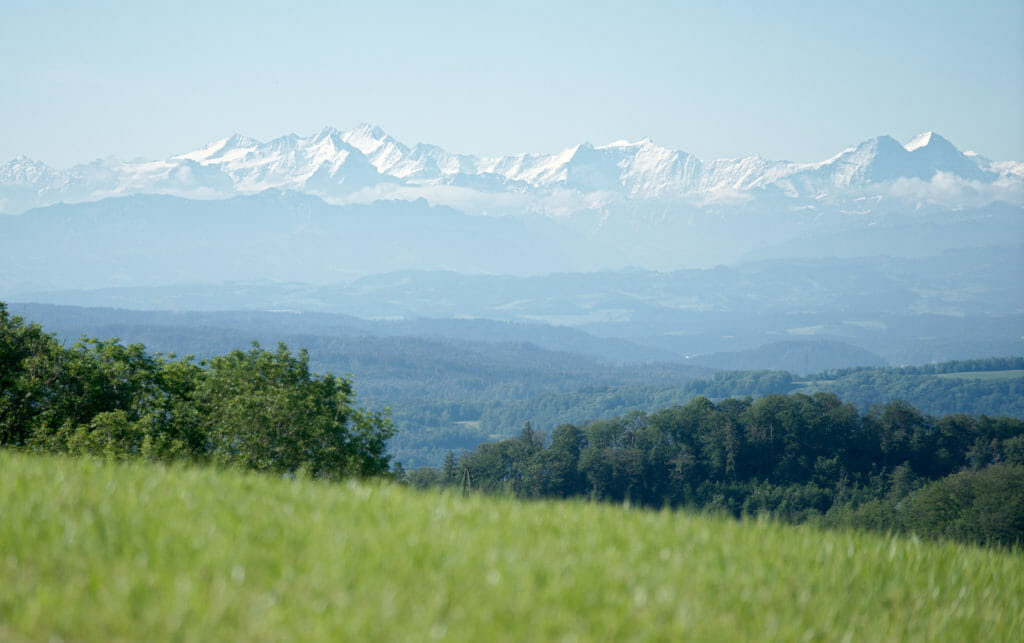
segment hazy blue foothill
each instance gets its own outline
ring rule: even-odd
[[[898,365],[996,355],[1020,355],[1024,322],[1021,253],[1019,246],[954,249],[932,257],[774,260],[664,273],[637,269],[524,277],[415,271],[387,273],[322,285],[297,282],[244,281],[101,288],[92,290],[42,289],[2,294],[10,300],[154,310],[264,310],[307,311],[289,323],[315,334],[324,327],[357,329],[366,323],[352,318],[322,318],[310,313],[346,313],[350,316],[392,321],[376,326],[391,334],[448,334],[463,338],[525,340],[550,348],[583,353],[615,362],[670,361],[688,357],[741,368],[742,363],[708,355],[741,351],[763,351],[769,345],[808,341],[817,355],[804,367],[798,362],[774,365],[798,371],[884,363]],[[844,359],[821,358],[840,344],[848,345]],[[107,270],[111,257],[90,255]],[[185,262],[186,251],[179,251],[173,262]],[[748,367],[769,365],[752,357]],[[152,256],[139,271],[157,261]]]

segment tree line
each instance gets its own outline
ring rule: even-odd
[[[527,423],[516,438],[484,444],[458,458],[450,454],[441,468],[409,471],[405,478],[415,486],[443,485],[534,498],[580,497],[652,507],[683,507],[740,516],[767,514],[783,520],[893,530],[983,542],[1015,543],[1024,539],[1024,422],[1015,418],[960,415],[932,417],[899,400],[861,412],[832,393],[814,393],[712,401],[703,397],[653,413],[632,412],[614,419],[557,426],[547,436]]]
[[[197,363],[191,356],[151,355],[140,344],[122,345],[116,340],[84,339],[67,348],[40,327],[8,313],[6,305],[0,302],[0,447],[39,452],[98,455],[115,459],[139,457],[160,461],[197,461],[281,474],[300,473],[328,479],[387,474],[390,464],[386,441],[396,432],[386,412],[367,412],[355,407],[351,379],[310,373],[307,351],[295,355],[282,343],[272,352],[255,345],[248,351],[238,350]]]

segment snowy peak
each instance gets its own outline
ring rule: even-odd
[[[925,156],[936,159],[941,158],[957,158],[965,155],[958,150],[952,143],[940,135],[933,132],[925,132],[912,138],[904,147],[909,152],[923,157]]]
[[[891,136],[883,135],[867,140],[856,146],[851,153],[841,156],[839,164],[842,183],[861,185],[889,181],[909,175],[918,178],[925,178],[920,171],[907,164],[907,153],[903,146]]]
[[[648,146],[655,146],[650,138],[646,137],[635,142],[631,142],[625,139],[621,139],[601,146],[595,146],[599,149],[626,148],[640,148]]]
[[[260,146],[259,151],[263,156],[268,153],[279,154],[286,154],[294,151],[297,147],[301,139],[295,133],[290,134],[276,138],[263,145]]]
[[[383,174],[393,174],[405,179],[410,173],[406,162],[410,150],[404,145],[386,133],[381,127],[364,123],[351,130],[344,132],[341,136],[344,141],[365,155],[378,171]]]
[[[368,156],[379,149],[383,145],[392,140],[390,136],[379,127],[368,123],[363,123],[354,128],[344,133],[343,137],[346,142],[355,147]]]
[[[505,156],[482,164],[482,171],[499,175],[511,181],[517,181],[544,188],[564,188],[585,192],[615,193],[631,198],[654,198],[680,196],[695,188],[700,161],[685,153],[658,146],[646,138],[636,142],[621,140],[598,146],[582,143],[549,155],[525,154]]]
[[[906,151],[900,143],[890,136],[882,135],[865,140],[854,146],[845,150],[831,160],[838,164],[847,164],[866,165],[875,162],[879,159],[894,159],[905,158]]]
[[[1024,162],[994,162],[974,154],[964,154],[939,134],[925,131],[903,145],[888,135],[867,139],[817,163],[792,163],[755,157],[704,161],[686,152],[659,146],[649,138],[615,141],[602,145],[583,143],[552,153],[524,153],[485,158],[452,153],[436,145],[418,143],[410,148],[378,126],[365,123],[345,132],[328,126],[304,137],[293,133],[264,142],[237,133],[187,153],[159,161],[120,161],[108,158],[61,171],[22,156],[0,166],[0,212],[15,212],[50,203],[94,200],[113,195],[159,193],[198,198],[218,198],[273,189],[300,191],[341,202],[357,199],[421,197],[459,207],[470,202],[482,212],[501,200],[503,211],[571,212],[634,199],[695,205],[754,203],[773,198],[773,208],[815,208],[821,203],[913,198],[954,208],[960,196],[979,202],[999,201],[1024,206]]]
[[[560,182],[567,187],[578,189],[585,192],[605,191],[609,192],[616,191],[622,187],[622,179],[623,169],[620,164],[624,159],[618,148],[597,149],[589,143],[585,143],[576,147],[564,166],[565,170],[564,177]]]
[[[332,128],[324,128],[309,138],[301,141],[306,151],[325,159],[332,159],[342,161],[352,153],[363,154],[345,141],[342,133]]]
[[[407,164],[403,169],[406,173],[403,178],[426,178],[449,177],[460,174],[469,176],[479,174],[481,161],[475,157],[468,155],[453,154],[436,145],[422,143],[418,143],[409,150],[406,160]],[[404,176],[395,171],[390,172],[395,176]]]
[[[0,183],[9,183],[25,185],[31,185],[39,183],[49,184],[60,179],[60,173],[44,163],[32,159],[23,155],[15,158],[0,166]]]
[[[342,140],[342,134],[335,128],[329,126],[325,126],[311,136],[309,140],[314,144],[320,143],[326,140]]]
[[[827,193],[829,188],[860,189],[901,180],[931,181],[938,173],[947,173],[966,180],[994,180],[996,175],[981,168],[978,161],[966,156],[948,141],[934,132],[927,132],[914,137],[904,146],[888,135],[871,138],[821,163],[798,166],[785,179],[786,185],[793,186],[796,193],[818,192]]]
[[[238,133],[234,133],[224,141],[223,150],[248,149],[260,145],[259,141]]]
[[[234,181],[236,192],[249,193],[272,189],[282,189],[304,191],[321,196],[341,195],[369,185],[387,182],[387,178],[381,176],[362,152],[345,142],[343,133],[331,127],[325,127],[307,137],[290,134],[264,143],[245,148],[242,155],[216,155],[208,157],[204,164],[215,164]]]
[[[933,139],[942,141],[948,144],[948,141],[937,135],[934,132],[928,131],[913,137],[904,147],[908,152],[912,152],[916,150],[930,145]]]
[[[228,137],[214,142],[198,150],[172,158],[195,161],[201,163],[208,163],[240,158],[250,151],[262,144],[258,141],[241,134],[235,133]]]
[[[966,179],[978,181],[993,180],[996,175],[982,167],[983,159],[974,158],[963,153],[945,138],[933,132],[925,132],[914,137],[906,144],[905,149],[928,171],[933,175],[937,172],[952,174]]]

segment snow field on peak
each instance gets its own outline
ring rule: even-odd
[[[914,136],[904,147],[909,153],[929,145],[933,135],[933,132],[929,131]]]

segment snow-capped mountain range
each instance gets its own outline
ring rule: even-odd
[[[368,202],[380,199],[427,199],[430,203],[452,205],[473,213],[507,213],[526,211],[560,214],[637,201],[679,202],[698,207],[718,207],[760,203],[797,209],[832,204],[870,208],[882,201],[955,208],[980,206],[995,202],[1024,207],[1024,162],[994,162],[974,153],[964,153],[938,134],[927,132],[901,144],[887,135],[869,139],[815,164],[750,158],[704,161],[688,153],[659,146],[648,139],[596,145],[584,143],[553,154],[524,153],[487,158],[452,153],[432,144],[405,145],[378,127],[364,124],[345,132],[327,127],[305,138],[292,134],[266,142],[235,134],[194,151],[156,161],[104,159],[62,170],[22,156],[0,165],[0,212],[11,213],[60,202],[83,202],[131,194],[166,194],[200,199],[222,198],[271,190],[287,190],[316,195],[331,203]]]

